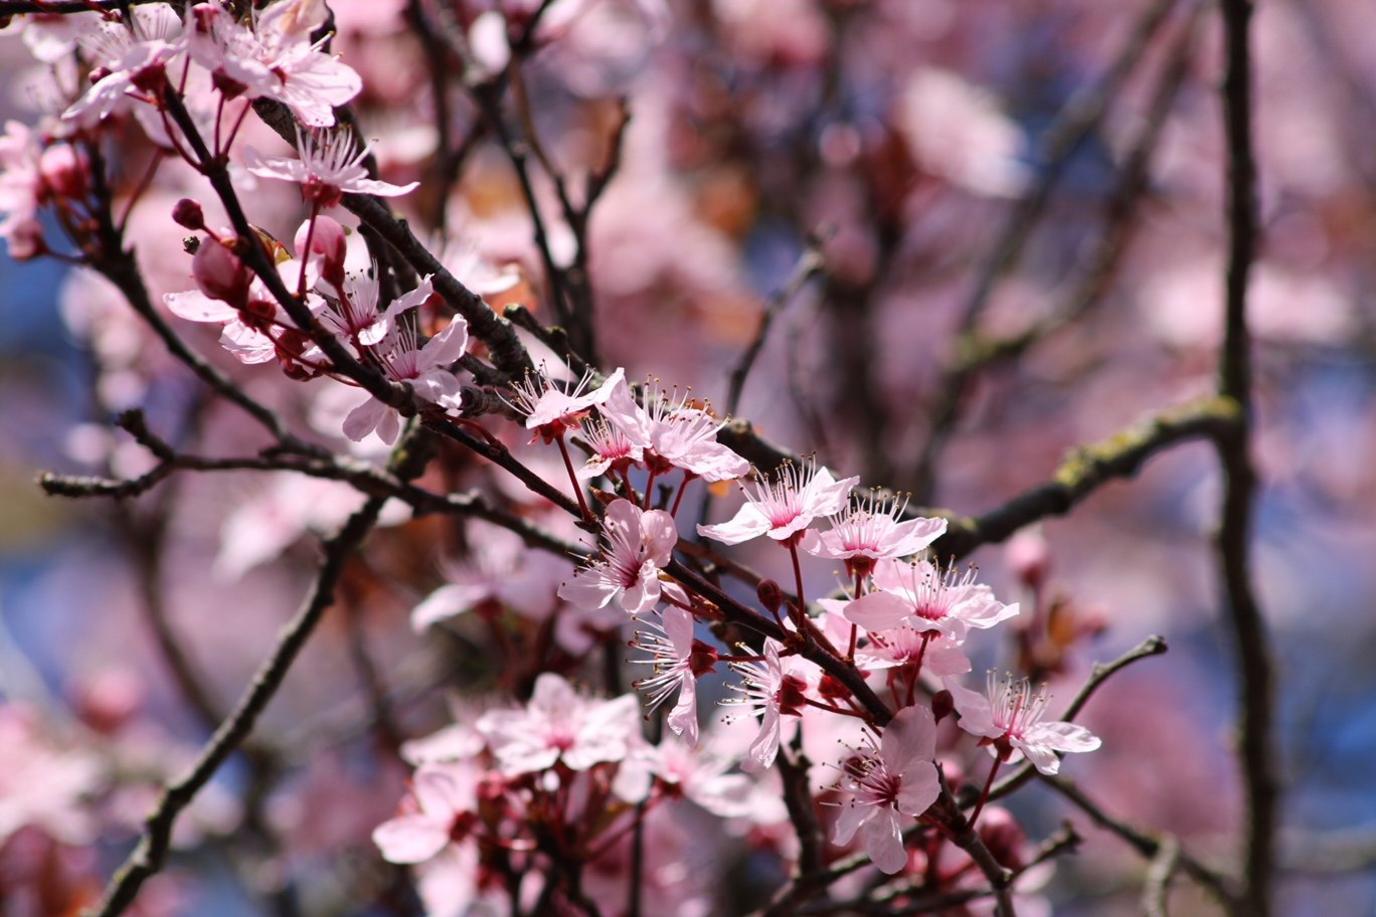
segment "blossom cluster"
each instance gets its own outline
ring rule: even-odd
[[[201,378],[238,393],[257,419],[278,417],[247,393],[267,388],[310,424],[306,438],[266,425],[276,441],[239,465],[279,473],[269,498],[233,509],[215,572],[230,580],[283,552],[304,532],[337,528],[371,498],[389,497],[377,524],[401,527],[412,515],[452,512],[461,523],[422,531],[416,542],[446,555],[428,589],[398,590],[414,631],[471,648],[475,631],[498,660],[455,706],[454,724],[428,737],[395,743],[408,776],[394,814],[369,827],[382,859],[412,868],[431,913],[615,911],[634,893],[677,903],[675,913],[707,913],[712,895],[692,869],[694,832],[702,826],[796,862],[805,808],[826,834],[825,862],[860,852],[881,875],[922,877],[924,892],[979,891],[984,850],[1027,885],[1028,846],[1013,815],[991,803],[997,774],[1018,763],[1054,776],[1065,754],[1094,751],[1101,741],[1085,727],[1057,718],[1037,667],[1016,663],[1025,675],[971,674],[998,649],[990,635],[1020,627],[1020,608],[941,550],[949,521],[809,459],[752,462],[733,446],[728,421],[689,389],[631,380],[624,366],[605,373],[568,348],[568,332],[515,321],[523,314],[550,312],[526,266],[448,232],[431,253],[390,208],[416,214],[426,185],[402,170],[391,174],[347,107],[364,96],[364,78],[335,51],[331,10],[323,0],[283,0],[261,5],[212,1],[188,4],[144,3],[26,19],[22,38],[62,87],[36,130],[11,121],[0,141],[0,233],[14,258],[57,257],[113,281],[165,342],[211,329],[220,352],[186,361]],[[479,102],[500,89],[514,53],[571,29],[588,8],[539,24],[546,5],[503,3],[466,21],[463,56]],[[135,184],[115,208],[106,153],[135,128],[150,151],[150,174],[176,169],[154,218],[183,236],[183,253],[155,252],[158,269],[172,276],[150,295],[130,245],[146,184]],[[74,797],[96,794],[95,764],[71,756],[52,807],[34,811],[0,803],[0,842],[25,825],[65,838],[81,835]],[[1010,167],[989,175],[945,165],[962,183],[999,195],[1013,193],[1024,177]],[[287,189],[295,208],[280,237],[259,225],[261,200]],[[139,441],[162,464],[137,466],[133,478],[171,473],[173,448],[148,436]],[[662,34],[664,7],[647,0],[632,4],[652,34]],[[550,283],[544,296],[572,314],[580,291]],[[736,488],[741,502],[729,518],[714,522],[709,507]],[[623,660],[642,674],[628,694],[618,681]],[[35,752],[16,771],[26,776],[49,760]],[[829,575],[836,585],[822,596],[807,589]],[[970,766],[980,748],[992,759],[977,775]],[[928,74],[939,94],[954,91],[944,77]],[[289,139],[289,154],[258,151]]]

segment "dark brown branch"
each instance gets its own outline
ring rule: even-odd
[[[1158,856],[1167,842],[1164,837],[1137,828],[1110,815],[1066,777],[1038,775],[1038,778],[1085,812],[1095,823],[1118,836],[1142,856],[1150,860]],[[1230,879],[1191,856],[1181,849],[1178,856],[1179,868],[1215,897],[1229,912],[1242,916],[1251,912],[1239,908],[1237,895]]]
[[[298,613],[282,632],[277,644],[234,709],[206,745],[189,772],[166,787],[154,811],[146,819],[144,833],[136,847],[112,879],[94,913],[102,917],[120,914],[132,903],[144,881],[162,868],[169,849],[174,823],[181,812],[249,735],[258,717],[276,693],[310,634],[332,603],[334,590],[349,555],[356,549],[375,522],[384,500],[372,497],[324,546],[325,559],[311,590]]]
[[[1244,905],[1253,917],[1268,917],[1272,910],[1271,883],[1274,864],[1279,786],[1272,743],[1273,671],[1265,623],[1254,592],[1250,567],[1250,543],[1257,477],[1251,456],[1251,389],[1250,340],[1246,311],[1247,287],[1258,244],[1256,164],[1252,144],[1252,96],[1249,27],[1253,7],[1250,0],[1225,0],[1221,3],[1227,64],[1222,89],[1224,127],[1227,139],[1227,216],[1229,251],[1226,275],[1224,336],[1219,371],[1219,392],[1239,406],[1239,422],[1228,434],[1215,440],[1224,476],[1224,491],[1217,542],[1223,591],[1238,655],[1240,704],[1240,759],[1246,799],[1246,823],[1243,871],[1245,878]]]
[[[938,555],[951,559],[964,557],[980,546],[1003,541],[1024,526],[1049,517],[1063,515],[1110,480],[1133,477],[1148,458],[1179,443],[1229,436],[1239,422],[1238,404],[1228,397],[1210,397],[1172,408],[1100,442],[1072,450],[1050,480],[977,517],[950,517],[948,531],[933,546]],[[920,513],[949,515],[938,510],[916,510]]]

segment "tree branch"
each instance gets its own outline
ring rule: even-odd
[[[1224,490],[1217,544],[1223,588],[1239,661],[1240,727],[1240,754],[1247,809],[1243,873],[1245,877],[1244,903],[1252,916],[1267,917],[1271,912],[1271,882],[1274,863],[1279,787],[1272,744],[1273,674],[1265,623],[1253,589],[1250,567],[1250,542],[1257,476],[1251,457],[1251,388],[1250,341],[1246,311],[1247,286],[1258,243],[1256,164],[1252,146],[1249,29],[1252,7],[1250,0],[1225,0],[1221,3],[1227,64],[1222,89],[1224,123],[1228,150],[1227,164],[1229,253],[1226,274],[1224,335],[1219,371],[1219,392],[1239,406],[1238,424],[1215,441],[1224,475]]]

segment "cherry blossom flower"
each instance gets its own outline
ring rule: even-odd
[[[418,864],[432,859],[452,843],[465,840],[477,823],[477,788],[482,773],[476,766],[468,764],[425,764],[415,773],[399,814],[376,828],[371,836],[385,860],[398,864]]]
[[[1060,761],[1057,753],[1094,751],[1102,742],[1083,726],[1063,721],[1043,721],[1049,697],[1044,690],[1034,691],[1026,679],[996,678],[992,670],[988,674],[986,694],[980,694],[963,687],[953,680],[947,681],[962,730],[988,741],[991,753],[1002,760],[1017,761],[1024,755],[1042,774],[1053,775],[1059,771]]]
[[[906,563],[890,560],[879,565],[874,572],[875,590],[849,603],[844,611],[845,617],[871,631],[885,630],[905,624],[920,632],[934,630],[947,634],[957,642],[963,642],[968,628],[988,629],[1019,614],[1018,603],[1006,605],[997,601],[988,585],[974,583],[976,571],[971,567],[961,576],[953,565],[944,571],[929,562]]]
[[[526,416],[524,428],[537,431],[539,436],[550,442],[563,436],[566,431],[577,426],[593,408],[605,403],[617,385],[624,381],[624,370],[618,367],[599,387],[591,388],[594,376],[590,368],[568,392],[555,384],[543,368],[512,384],[513,399],[508,402],[513,409]]]
[[[744,769],[753,772],[768,769],[773,763],[780,747],[783,715],[798,717],[807,700],[808,680],[803,673],[803,661],[797,657],[781,657],[782,644],[772,638],[765,638],[763,659],[756,661],[732,662],[731,667],[742,677],[743,685],[731,685],[738,697],[722,702],[748,707],[751,716],[760,716],[759,732],[748,748]]]
[[[90,128],[111,114],[132,95],[155,95],[165,85],[167,64],[184,48],[182,21],[172,6],[164,2],[131,7],[127,21],[95,19],[77,36],[77,42],[101,75],[64,114],[64,118]]]
[[[659,569],[668,564],[678,539],[676,526],[671,515],[661,510],[644,511],[629,500],[617,499],[608,506],[603,519],[603,538],[605,545],[600,558],[575,573],[572,579],[560,586],[558,596],[580,607],[601,608],[615,601],[629,614],[636,615],[653,608],[659,601],[664,587],[659,578]],[[680,590],[674,590],[682,602],[687,602]]]
[[[250,27],[236,22],[230,11],[215,3],[200,3],[192,9],[195,24],[189,39],[189,51],[196,62],[211,72],[215,85],[228,95],[245,94],[250,98],[268,98],[285,104],[301,122],[313,127],[328,127],[335,123],[333,108],[347,104],[362,88],[362,80],[354,70],[321,49],[327,38],[312,42],[310,35],[326,23],[328,12],[324,0],[283,0],[254,15]]]
[[[934,764],[936,727],[932,712],[924,706],[909,706],[898,712],[884,729],[876,745],[873,736],[869,736],[869,747],[844,762],[840,788],[849,793],[834,827],[833,842],[839,845],[848,844],[859,830],[866,853],[878,868],[889,875],[901,872],[908,860],[902,838],[903,816],[916,817],[926,811],[940,794],[940,781]]]
[[[355,343],[370,346],[378,344],[396,327],[396,320],[399,315],[424,304],[434,293],[430,275],[423,277],[415,288],[392,301],[385,309],[379,310],[380,285],[376,274],[371,271],[348,276],[343,284],[330,299],[330,309],[321,310],[319,316],[323,324],[334,332],[346,344]]]
[[[519,535],[481,520],[472,520],[467,525],[468,549],[462,562],[444,564],[442,569],[447,582],[429,595],[412,611],[411,624],[418,632],[441,620],[490,605],[509,609],[530,618],[549,612],[554,603],[558,584],[570,567],[567,563],[544,558],[533,560]]]
[[[931,630],[919,630],[906,622],[894,627],[877,630],[866,629],[866,639],[858,645],[855,658],[857,666],[866,671],[887,669],[921,663],[921,673],[938,678],[968,673],[971,669],[970,661],[957,641],[945,633]],[[825,623],[828,635],[839,644],[849,640],[849,626],[842,614],[848,602],[823,598],[818,602],[828,613]]]
[[[572,771],[583,771],[599,763],[620,761],[641,738],[638,705],[634,695],[625,695],[603,702],[581,696],[559,675],[546,672],[537,677],[532,697],[523,710],[491,710],[479,719],[476,727],[487,739],[504,773],[512,775],[542,771],[560,762]]]
[[[0,238],[6,239],[10,256],[18,260],[34,257],[43,251],[43,232],[37,216],[46,193],[40,165],[42,152],[37,133],[22,123],[12,120],[6,122],[4,135],[0,137],[0,212],[6,216],[0,223]]]
[[[215,238],[202,239],[193,261],[193,273],[198,289],[165,294],[164,303],[173,314],[187,321],[222,325],[221,344],[241,362],[251,364],[268,362],[279,355],[278,341],[285,330],[292,327],[288,316],[260,278],[253,275],[231,251]],[[299,268],[289,261],[277,265],[285,282],[294,283]],[[318,308],[321,304],[317,299],[311,308]]]
[[[817,517],[828,517],[839,513],[845,506],[849,493],[858,482],[858,476],[837,481],[825,467],[818,469],[811,464],[801,465],[785,463],[772,476],[741,486],[747,501],[730,521],[714,525],[698,525],[700,535],[729,544],[738,544],[764,534],[777,541],[792,543]]]
[[[396,197],[406,194],[418,187],[419,181],[400,186],[370,178],[363,163],[370,151],[366,142],[360,146],[353,132],[346,128],[317,129],[302,133],[298,127],[296,147],[300,158],[263,157],[252,150],[246,150],[245,158],[248,171],[256,176],[284,181],[300,185],[304,199],[320,209],[338,206],[344,194],[356,194]]]
[[[888,560],[916,555],[946,532],[947,524],[945,519],[920,517],[907,520],[901,519],[906,503],[895,498],[884,498],[877,494],[870,494],[859,502],[850,504],[833,522],[832,528],[826,532],[809,531],[799,546],[813,555],[843,561],[851,575],[868,575],[878,560]]]
[[[38,729],[41,720],[36,711],[11,704],[0,706],[0,847],[20,828],[30,825],[38,826],[54,837],[72,844],[87,844],[94,840],[97,827],[83,800],[99,789],[105,779],[98,758],[85,752],[54,746]]]
[[[643,448],[638,445],[619,427],[600,417],[585,419],[582,426],[583,439],[591,452],[584,464],[577,471],[577,477],[581,480],[588,480],[613,471],[623,471],[643,460]]]
[[[667,793],[689,800],[709,812],[723,818],[737,818],[751,813],[756,781],[741,773],[730,773],[732,761],[729,757],[699,748],[667,735],[657,746],[647,744],[637,747],[620,766],[613,785],[614,792],[627,802],[637,803],[647,800],[656,778]]]
[[[467,324],[462,316],[455,316],[448,325],[423,345],[419,345],[415,329],[408,325],[395,326],[370,353],[376,357],[387,377],[393,381],[409,384],[420,398],[438,404],[457,394],[460,383],[448,367],[462,355],[468,342]],[[401,427],[400,416],[393,408],[371,394],[365,401],[354,408],[344,420],[343,433],[356,443],[375,431],[385,443],[395,443]]]
[[[646,692],[649,710],[653,710],[678,691],[678,700],[666,719],[671,730],[691,744],[696,744],[699,734],[696,700],[696,679],[714,667],[718,655],[711,646],[694,638],[694,619],[690,611],[676,606],[670,606],[664,610],[658,622],[651,619],[643,620],[632,645],[650,653],[649,658],[632,660],[637,663],[653,665],[654,674],[636,683],[636,687]]]
[[[749,472],[749,462],[716,440],[716,434],[725,424],[709,412],[690,405],[687,391],[682,395],[666,393],[655,384],[647,384],[643,407],[635,401],[627,384],[623,380],[613,390],[600,410],[632,446],[640,450],[644,460],[656,474],[675,468],[710,482],[737,479]]]

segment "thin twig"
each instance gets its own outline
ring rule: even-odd
[[[1142,909],[1144,917],[1168,917],[1168,900],[1170,884],[1179,862],[1180,850],[1179,842],[1173,837],[1168,836],[1162,839],[1161,846],[1157,854],[1150,863],[1142,893]]]

